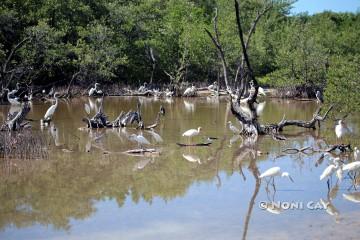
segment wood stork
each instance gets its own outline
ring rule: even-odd
[[[200,133],[201,129],[201,127],[198,127],[198,129],[191,129],[186,131],[181,135],[184,137],[188,137],[190,142],[190,138],[196,136]]]
[[[263,178],[269,177],[273,179],[277,176],[285,177],[289,178],[290,181],[294,182],[292,178],[288,172],[282,172],[280,167],[273,167],[263,172],[259,177],[260,179]]]
[[[54,114],[57,108],[58,104],[58,99],[59,93],[55,93],[54,96],[55,100],[55,104],[51,105],[45,114],[43,119],[43,123],[44,123],[48,122],[47,123],[51,121]]]
[[[231,121],[228,121],[229,129],[235,134],[239,134],[240,132],[240,130],[233,125]]]

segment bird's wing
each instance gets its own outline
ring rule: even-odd
[[[51,118],[55,111],[56,107],[57,106],[53,105],[50,107],[49,108],[46,113],[45,112],[44,119],[46,119]]]

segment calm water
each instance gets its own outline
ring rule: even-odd
[[[259,138],[256,144],[241,138],[235,139],[225,124],[230,120],[239,126],[230,112],[229,104],[224,98],[218,101],[204,98],[194,99],[174,99],[170,101],[147,98],[125,98],[111,97],[104,100],[104,111],[113,120],[120,112],[135,109],[138,99],[142,104],[142,114],[146,124],[153,124],[160,105],[166,107],[166,114],[155,131],[162,136],[163,142],[157,143],[148,131],[142,132],[162,154],[151,156],[129,156],[121,153],[129,149],[137,148],[137,144],[128,140],[128,135],[139,132],[131,128],[84,131],[78,129],[85,125],[80,119],[85,116],[84,103],[89,103],[89,99],[85,98],[62,101],[55,115],[53,123],[57,130],[52,132],[50,127],[41,130],[39,121],[32,122],[34,131],[43,131],[49,143],[49,159],[28,161],[14,160],[9,164],[0,163],[0,239],[207,239],[345,239],[358,239],[360,235],[360,204],[344,199],[343,194],[356,193],[349,178],[345,178],[339,185],[333,177],[331,194],[327,195],[327,181],[320,182],[318,178],[327,165],[327,160],[316,166],[320,153],[283,155],[282,150],[291,147],[311,146],[318,148],[335,143],[334,123],[330,118],[319,131],[290,128],[286,129],[287,141],[276,141],[268,136]],[[261,122],[279,122],[285,113],[287,119],[310,119],[317,106],[314,102],[299,102],[268,99],[261,114]],[[263,180],[259,185],[254,176],[257,170],[261,172],[273,166],[278,166],[291,174],[295,182],[279,178],[275,180],[276,191]],[[188,141],[180,136],[185,130],[199,127],[204,131],[192,141],[200,142],[209,136],[218,138],[209,147],[181,148],[175,143]],[[285,203],[290,202],[301,204],[300,209],[284,209],[276,214],[261,208],[260,203],[272,201]],[[348,119],[349,127],[353,129],[353,134],[344,139],[344,143],[357,144],[360,117],[356,115]],[[28,118],[39,120],[44,114],[50,103],[34,103]],[[331,202],[327,211],[321,208],[320,199]],[[2,121],[10,106],[0,106]],[[91,106],[95,109],[99,103],[92,99]],[[190,157],[197,162],[187,161]]]

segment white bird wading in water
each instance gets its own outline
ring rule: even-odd
[[[189,138],[189,144],[190,142],[190,138],[198,135],[200,133],[201,129],[201,127],[198,127],[198,129],[192,129],[188,130],[182,134],[182,136],[187,137]]]
[[[41,124],[47,123],[51,121],[54,114],[57,108],[58,104],[58,99],[59,93],[55,93],[54,96],[55,100],[55,104],[51,105],[45,114],[43,119],[41,120]]]
[[[270,168],[264,172],[259,176],[260,179],[269,177],[272,182],[272,184],[275,191],[274,177],[275,178],[277,176],[285,177],[289,178],[290,181],[294,182],[292,178],[288,172],[282,172],[280,168],[281,167],[273,167],[271,168]],[[270,182],[269,180],[268,185]]]

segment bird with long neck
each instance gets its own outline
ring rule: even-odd
[[[196,136],[200,133],[201,129],[201,127],[198,127],[198,129],[192,129],[188,130],[182,134],[182,136],[187,137],[189,138],[189,142],[190,142],[190,138]]]
[[[49,107],[49,108],[45,114],[43,120],[42,118],[42,123],[47,123],[51,121],[56,109],[57,109],[58,105],[58,101],[59,93],[55,93],[54,96],[55,102],[56,103]]]

